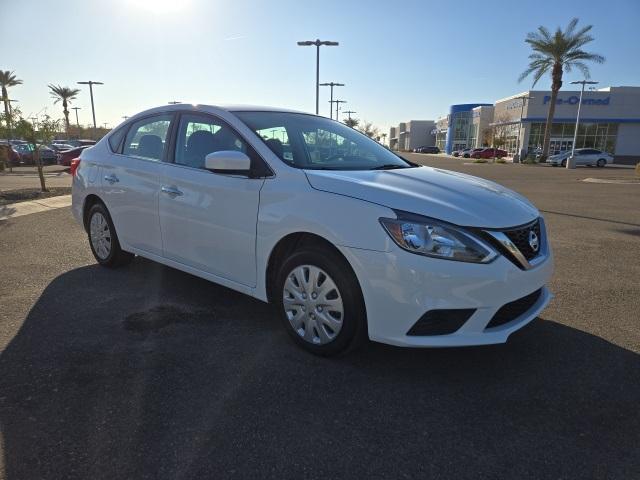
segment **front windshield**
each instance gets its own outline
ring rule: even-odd
[[[413,166],[370,138],[345,125],[333,120],[306,114],[279,112],[234,112],[250,129],[254,131],[283,162],[297,168],[323,170],[363,170],[409,168]]]

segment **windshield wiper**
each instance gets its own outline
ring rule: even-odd
[[[386,170],[399,169],[408,168],[408,166],[406,166],[395,164],[384,164],[379,166],[371,168],[370,170]]]

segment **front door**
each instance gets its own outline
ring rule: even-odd
[[[165,258],[204,272],[209,273],[251,287],[256,286],[256,262],[255,253],[256,229],[260,190],[265,180],[243,176],[213,173],[205,169],[205,156],[209,153],[226,150],[238,150],[247,153],[250,157],[257,156],[249,145],[223,121],[209,115],[185,113],[180,116],[176,133],[175,152],[170,161],[161,165],[160,183],[159,214]]]
[[[174,114],[161,114],[144,118],[132,124],[127,133],[121,153],[113,154],[111,160],[103,165],[101,182],[103,197],[112,218],[120,241],[124,248],[130,247],[157,255],[162,255],[162,247],[158,214],[158,199],[160,164],[165,154],[169,129]]]

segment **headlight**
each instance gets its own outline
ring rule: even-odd
[[[399,219],[381,218],[380,222],[397,245],[410,252],[431,257],[458,261],[478,263],[488,263],[497,257],[497,252],[489,245],[462,229],[446,223],[424,217],[405,218],[399,215]]]

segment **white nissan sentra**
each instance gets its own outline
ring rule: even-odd
[[[130,118],[73,162],[73,213],[88,233],[89,244],[97,262],[109,268],[125,264],[137,254],[277,305],[284,327],[299,345],[315,354],[332,355],[352,348],[364,339],[408,347],[445,347],[504,343],[511,334],[535,318],[552,298],[547,286],[553,271],[553,261],[542,215],[525,197],[492,182],[455,172],[412,164],[359,132],[327,118],[287,110],[257,107],[221,107],[179,104],[151,109]]]

